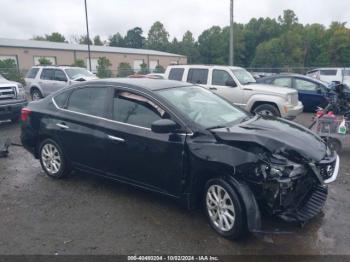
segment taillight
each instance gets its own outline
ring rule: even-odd
[[[28,108],[22,108],[21,113],[21,121],[24,122],[25,122],[32,111]]]

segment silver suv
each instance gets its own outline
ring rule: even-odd
[[[25,78],[26,86],[26,91],[31,97],[33,101],[38,100],[46,96],[63,88],[71,85],[75,83],[85,81],[92,80],[97,78],[94,74],[84,68],[63,66],[35,66],[30,69]]]
[[[249,112],[276,116],[291,119],[293,119],[303,111],[303,105],[298,99],[298,93],[294,89],[278,87],[270,85],[257,84],[252,75],[243,68],[238,67],[220,66],[194,65],[178,65],[168,67],[165,73],[165,78],[168,79],[188,82],[200,85],[223,97],[233,103]]]

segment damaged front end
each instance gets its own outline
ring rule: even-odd
[[[339,165],[339,159],[337,155],[329,156],[317,163],[297,157],[293,161],[281,155],[261,154],[260,160],[253,168],[250,166],[245,174],[241,174],[241,178],[247,182],[253,190],[256,198],[262,208],[271,214],[279,217],[288,222],[306,222],[318,214],[324,206],[327,198],[328,191],[326,183],[335,180],[338,173]]]

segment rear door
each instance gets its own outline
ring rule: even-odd
[[[58,137],[71,161],[77,166],[86,169],[90,169],[96,172],[104,171],[106,162],[106,142],[107,136],[103,128],[105,124],[108,87],[94,86],[86,86],[72,91],[64,108],[60,109],[62,112],[59,117],[55,119],[54,127],[57,131]]]
[[[42,90],[44,96],[46,96],[53,92],[53,88],[52,83],[54,81],[55,69],[48,68],[44,68],[41,73],[39,83]]]
[[[134,91],[119,89],[115,89],[110,102],[111,108],[111,112],[110,117],[112,121],[105,125],[109,139],[107,148],[108,154],[108,161],[107,170],[108,174],[122,180],[158,191],[172,195],[176,195],[181,191],[183,175],[183,161],[184,145],[186,136],[179,134],[157,134],[151,131],[151,126],[154,121],[164,118],[172,118],[170,114],[163,109],[162,106],[148,96]]]

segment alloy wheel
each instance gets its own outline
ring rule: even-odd
[[[206,200],[206,204],[208,213],[211,220],[215,227],[224,232],[230,231],[233,227],[235,223],[235,210],[233,202],[230,196],[226,190],[222,187],[218,185],[211,185],[207,191]]]
[[[41,157],[43,165],[47,172],[51,175],[55,175],[60,171],[61,167],[62,161],[60,153],[56,147],[55,145],[48,143],[42,147],[41,153]]]
[[[41,95],[36,91],[35,90],[32,94],[32,99],[33,101],[37,101],[41,99]]]

